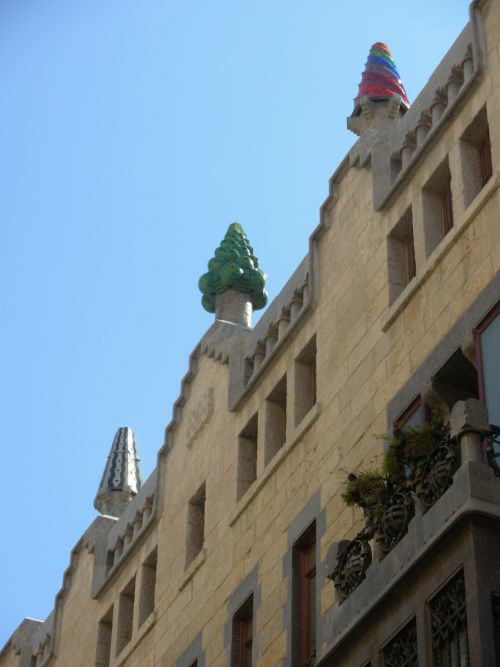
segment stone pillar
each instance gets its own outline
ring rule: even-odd
[[[489,426],[488,413],[486,407],[481,401],[474,399],[466,399],[466,400],[455,403],[451,412],[450,421],[450,429],[451,435],[459,440],[461,451],[461,460],[463,465],[466,461],[484,462],[482,442],[486,433],[489,431]]]
[[[252,325],[252,305],[247,295],[235,290],[229,290],[215,297],[215,311],[216,319],[233,323],[250,329]]]
[[[266,337],[265,342],[266,352],[266,356],[269,356],[272,352],[277,342],[278,338],[278,332],[277,327],[271,326]]]
[[[290,323],[290,313],[286,310],[282,310],[278,318],[278,339],[281,340],[285,333]]]
[[[438,89],[438,90],[431,104],[431,110],[432,124],[434,125],[438,122],[447,106],[448,100],[446,95],[442,89]]]

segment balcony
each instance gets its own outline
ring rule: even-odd
[[[384,644],[404,622],[415,625],[419,636],[419,648],[428,656],[434,652],[430,631],[432,600],[446,582],[462,577],[467,595],[467,613],[463,615],[469,627],[469,645],[470,661],[462,664],[488,665],[494,645],[491,600],[500,583],[498,550],[500,539],[500,482],[499,473],[500,429],[489,425],[486,407],[474,398],[454,404],[449,426],[436,423],[427,426],[426,441],[407,443],[404,437],[399,439],[399,460],[391,462],[402,470],[399,480],[384,473],[378,480],[372,474],[371,485],[364,486],[373,492],[355,495],[364,489],[352,476],[347,500],[363,508],[365,519],[363,529],[351,540],[332,545],[329,575],[335,586],[336,602],[326,615],[326,634],[318,666],[362,664],[384,651]],[[487,642],[484,637],[489,631],[491,636]]]

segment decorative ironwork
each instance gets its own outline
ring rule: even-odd
[[[352,592],[364,579],[366,575],[366,571],[372,560],[372,554],[370,546],[368,542],[369,537],[367,533],[363,531],[356,536],[356,538],[348,543],[344,550],[338,555],[336,565],[329,578],[333,580],[335,588],[342,603]]]
[[[491,425],[490,431],[487,435],[487,447],[486,451],[489,464],[493,469],[496,475],[500,476],[500,427]]]
[[[410,520],[414,517],[415,509],[413,498],[411,494],[408,490],[401,490],[394,493],[386,504],[379,525],[379,533],[377,540],[384,552],[389,552],[401,539],[406,534]]]
[[[417,631],[415,619],[408,623],[383,649],[384,667],[418,667]]]
[[[459,572],[430,603],[431,612],[433,661],[434,667],[453,667],[457,666],[466,667],[470,666],[467,633],[467,622],[465,588],[463,572]]]
[[[421,490],[417,495],[426,508],[430,508],[444,493],[452,484],[454,474],[459,466],[459,460],[457,450],[456,441],[451,438],[447,438],[433,449],[427,459],[422,471],[421,486]]]

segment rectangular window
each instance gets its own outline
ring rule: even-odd
[[[389,300],[391,304],[399,295],[416,274],[416,269],[413,230],[412,210],[409,208],[390,233],[387,241],[388,257],[389,291]]]
[[[254,624],[253,613],[253,596],[251,596],[234,615],[232,627],[232,642],[231,667],[252,667],[253,635],[253,628]]]
[[[459,572],[430,602],[431,623],[432,633],[433,667],[469,667],[469,661],[465,588],[463,572]]]
[[[394,421],[394,428],[402,429],[402,428],[419,426],[430,420],[431,415],[429,410],[420,397],[411,403],[411,405]]]
[[[298,425],[316,402],[317,398],[317,374],[316,359],[317,355],[316,342],[316,336],[314,336],[303,349],[295,360],[294,367],[295,392],[294,393],[294,426]]]
[[[141,587],[139,609],[139,626],[141,626],[154,610],[155,606],[155,594],[157,567],[157,548],[149,556],[142,566]]]
[[[188,518],[186,548],[186,567],[191,563],[200,552],[203,547],[205,535],[205,514],[206,492],[205,482],[191,499],[188,505]]]
[[[127,585],[120,595],[119,600],[117,630],[116,655],[119,655],[129,642],[132,636],[133,626],[133,618],[135,595],[135,583],[136,581],[135,576]]]
[[[266,464],[271,460],[281,447],[285,444],[286,440],[287,406],[287,380],[285,375],[276,386],[265,401],[265,429],[264,433],[265,449],[264,459]]]
[[[258,427],[258,414],[255,414],[249,421],[238,437],[237,491],[237,501],[241,498],[255,480],[257,476],[257,449]]]
[[[500,427],[500,302],[490,312],[477,328],[474,333],[476,342],[476,356],[478,360],[479,390],[479,398],[487,405],[490,423]]]
[[[451,176],[448,163],[446,159],[438,168],[424,186],[422,193],[422,197],[424,220],[424,234],[426,257],[430,255],[440,242],[453,226],[453,204],[452,199]]]
[[[464,187],[464,205],[467,207],[486,184],[492,176],[492,161],[490,136],[486,108],[483,108],[464,132],[460,141],[460,147],[463,187]]]
[[[111,641],[113,617],[113,606],[112,606],[105,615],[98,623],[96,658],[95,663],[96,667],[108,667],[110,663],[111,651]]]
[[[402,628],[382,649],[383,661],[384,667],[418,667],[418,658],[417,635],[416,622],[414,618]]]
[[[305,667],[313,664],[316,653],[316,527],[314,522],[294,546],[294,571],[293,630],[294,634],[293,641],[294,654],[299,658],[295,660],[294,667]]]

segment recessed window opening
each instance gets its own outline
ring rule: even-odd
[[[285,444],[286,440],[287,408],[287,380],[285,375],[278,383],[265,401],[265,431],[264,435],[265,445],[265,452],[264,457],[266,465],[272,459],[281,447]]]
[[[402,217],[391,232],[387,240],[388,254],[389,294],[389,302],[393,303],[406,286],[416,275],[416,268],[413,229],[412,211],[410,207]]]
[[[424,187],[422,194],[424,221],[424,235],[426,256],[428,257],[444,237],[452,228],[454,223],[453,216],[453,204],[451,182],[451,176],[448,163],[448,158],[438,168],[427,182]]]
[[[462,136],[460,142],[460,149],[462,172],[462,178],[464,186],[464,205],[467,207],[486,184],[492,176],[493,170],[492,166],[491,143],[486,108],[483,108],[468,127]]]
[[[294,667],[306,667],[316,655],[316,526],[314,522],[296,543],[294,547],[293,559],[294,579],[293,606],[293,653],[299,658],[294,662]]]
[[[255,480],[257,476],[257,449],[258,427],[258,416],[256,413],[249,421],[238,437],[237,492],[237,501],[241,498]]]
[[[142,567],[141,588],[139,610],[139,627],[149,617],[154,610],[155,604],[155,595],[157,568],[157,548],[149,555]]]
[[[294,400],[294,426],[298,425],[317,401],[317,369],[316,360],[317,356],[316,339],[314,335],[297,357],[294,364],[295,383]]]
[[[233,617],[232,634],[231,667],[252,667],[253,643],[254,622],[253,615],[253,596],[250,596]]]
[[[203,484],[191,499],[188,504],[188,521],[187,530],[186,553],[186,567],[192,562],[201,551],[203,547],[205,534],[205,517],[206,487],[204,482]]]
[[[392,184],[398,177],[402,169],[402,161],[400,156],[393,156],[390,161],[390,166],[391,180]]]
[[[115,552],[114,550],[108,550],[107,552],[106,565],[106,570],[108,573],[111,568],[112,568],[114,564]]]
[[[129,642],[132,636],[133,624],[133,616],[135,596],[135,575],[134,578],[130,581],[122,592],[119,597],[118,618],[116,654],[117,656]]]
[[[95,663],[96,667],[108,667],[110,663],[111,651],[111,641],[113,617],[113,605],[98,623],[97,640],[96,659]]]
[[[435,374],[432,379],[432,388],[439,394],[450,410],[457,401],[472,398],[479,398],[478,378],[476,369],[473,365],[464,355],[461,349],[457,349],[446,362]]]

